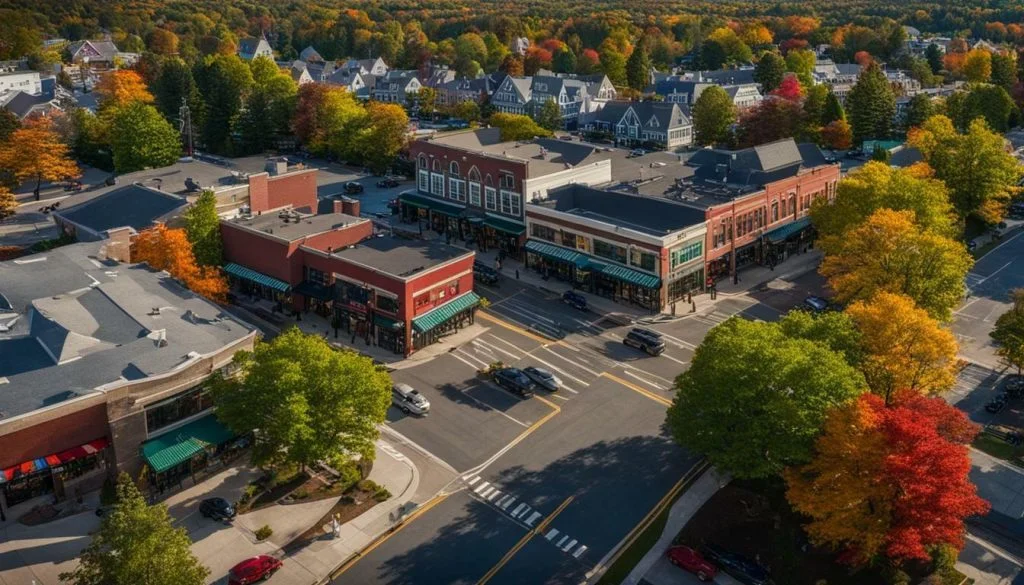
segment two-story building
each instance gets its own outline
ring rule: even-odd
[[[616,91],[607,76],[601,74],[586,76],[552,74],[527,77],[505,77],[492,94],[491,103],[497,112],[537,116],[547,101],[553,101],[558,105],[565,128],[571,129],[576,127],[581,118],[598,111],[608,102],[616,98]]]
[[[402,221],[418,224],[416,230],[430,229],[444,234],[449,238],[475,241],[482,249],[494,248],[519,258],[526,229],[523,208],[525,202],[546,196],[549,190],[570,183],[599,184],[611,181],[611,154],[594,145],[555,139],[537,139],[530,141],[502,141],[499,128],[488,128],[431,139],[418,140],[409,145],[410,155],[416,166],[417,187],[415,192],[405,192],[398,198]]]
[[[613,136],[616,144],[627,146],[642,146],[664,150],[684,147],[693,144],[693,126],[691,121],[683,112],[682,108],[676,103],[647,101],[643,102],[616,101],[606,104],[585,126],[586,131],[606,133]]]
[[[648,91],[662,98],[665,102],[677,104],[684,108],[684,112],[688,113],[696,101],[704,90],[716,84],[708,81],[698,81],[674,76],[658,80]],[[727,93],[735,106],[740,109],[748,108],[760,102],[763,97],[756,84],[745,84],[720,85]]]
[[[417,70],[390,70],[381,76],[377,76],[373,87],[370,92],[372,99],[382,102],[404,104],[408,102],[410,95],[417,94],[423,86],[418,77]]]

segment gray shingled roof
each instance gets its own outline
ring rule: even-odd
[[[137,185],[129,185],[116,188],[100,196],[70,208],[59,210],[57,215],[86,228],[98,233],[114,228],[127,226],[137,230],[148,228],[157,220],[186,205],[187,201],[182,197]]]

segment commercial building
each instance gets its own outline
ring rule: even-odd
[[[374,234],[372,221],[359,218],[358,201],[337,201],[335,213],[319,215],[302,214],[291,210],[226,220],[221,223],[227,274],[241,293],[266,302],[272,311],[302,313],[311,312],[328,320],[335,329],[404,356],[433,342],[441,335],[471,323],[480,298],[473,292],[473,252],[440,242]]]
[[[227,456],[235,445],[233,434],[216,421],[204,383],[213,372],[229,367],[235,352],[253,347],[258,331],[181,286],[166,274],[127,262],[129,229],[122,229],[105,241],[73,244],[0,264],[0,446],[0,510],[15,517],[43,496],[61,499],[99,488],[107,476],[122,470],[137,478],[145,465],[155,488],[175,484]]]

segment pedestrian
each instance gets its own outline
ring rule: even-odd
[[[498,271],[502,270],[501,269],[501,261],[500,259],[496,259],[495,262],[495,269]]]
[[[519,271],[518,267],[515,271],[515,276],[518,281],[520,277]]]
[[[691,301],[691,313],[695,313],[696,311],[696,306],[695,301]]]

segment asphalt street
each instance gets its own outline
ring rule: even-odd
[[[1002,369],[994,352],[994,348],[989,334],[997,318],[1011,306],[1010,295],[1014,289],[1024,288],[1024,232],[1019,232],[1007,239],[979,260],[967,277],[966,284],[970,291],[966,301],[954,315],[953,328],[961,347],[961,355],[973,362],[997,370]]]

